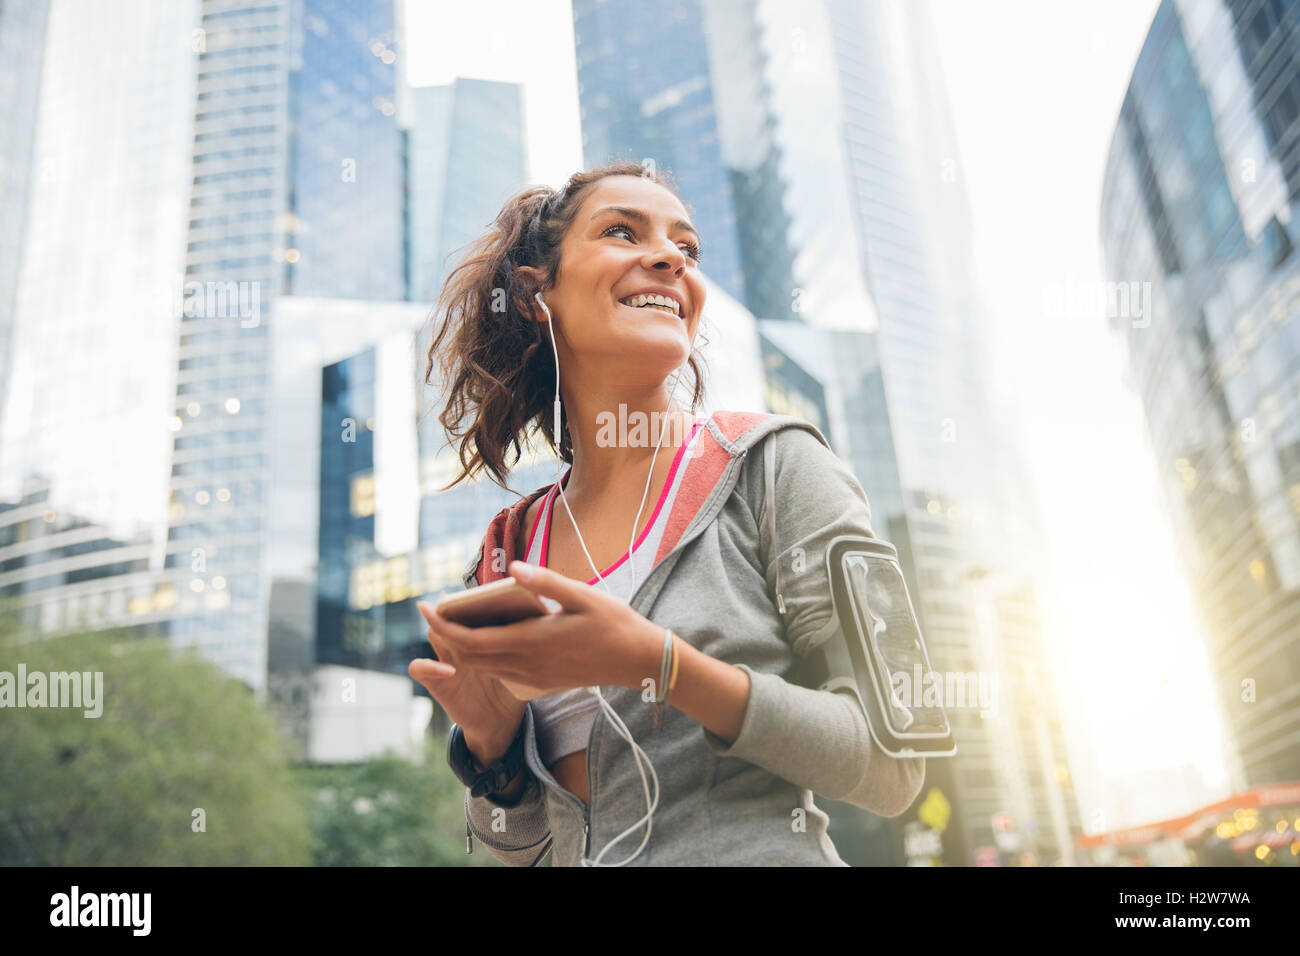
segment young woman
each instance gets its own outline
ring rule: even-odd
[[[561,190],[530,189],[512,198],[446,282],[425,381],[438,363],[448,392],[441,423],[458,446],[464,478],[485,470],[504,488],[508,455],[539,430],[569,467],[562,477],[497,514],[464,578],[469,588],[508,576],[561,606],[562,612],[501,627],[462,628],[421,603],[437,660],[415,660],[409,668],[456,723],[449,757],[463,781],[492,768],[494,790],[466,794],[467,850],[475,837],[509,865],[534,865],[553,844],[553,865],[842,865],[813,794],[895,817],[916,799],[924,774],[924,760],[891,758],[873,744],[861,706],[853,695],[799,686],[803,659],[825,640],[844,640],[833,607],[822,550],[838,534],[872,535],[867,496],[814,426],[787,416],[719,411],[705,418],[695,414],[703,392],[695,342],[706,294],[700,271],[701,239],[674,188],[637,164],[616,164],[573,176]],[[689,410],[674,402],[673,387],[686,369],[694,379]],[[563,423],[556,429],[557,359]],[[765,464],[765,442],[773,443],[772,475]],[[783,600],[773,597],[779,568]]]

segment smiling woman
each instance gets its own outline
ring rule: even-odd
[[[698,271],[702,245],[687,211],[663,173],[652,174],[636,163],[617,163],[573,176],[559,192],[540,187],[523,191],[505,204],[492,229],[473,243],[444,286],[436,314],[446,317],[429,350],[428,378],[437,362],[449,396],[439,420],[458,447],[463,471],[451,486],[482,471],[505,487],[507,448],[520,452],[520,439],[532,425],[542,432],[564,463],[574,463],[572,437],[567,427],[556,436],[550,414],[555,371],[545,317],[532,299],[539,290],[557,317],[555,332],[560,364],[576,383],[596,372],[599,385],[621,387],[629,373],[645,393],[662,392],[667,375],[655,381],[655,368],[671,370],[685,362],[692,376],[691,409],[696,409],[703,395],[700,355],[692,349],[706,293]],[[647,322],[654,310],[645,295],[675,301],[679,323]],[[666,275],[667,262],[629,273],[628,264],[669,247],[678,275]],[[573,394],[563,395],[569,423],[580,419]],[[599,287],[606,307],[588,308],[589,298]],[[645,410],[660,411],[666,404],[666,394]]]
[[[798,573],[778,603],[773,590],[777,566],[797,551],[818,552],[839,534],[871,535],[870,508],[860,486],[813,425],[786,416],[719,411],[704,419],[695,414],[704,389],[694,346],[707,291],[699,270],[700,240],[685,204],[667,182],[628,162],[576,175],[558,192],[533,188],[513,198],[449,277],[440,300],[426,378],[438,362],[448,390],[441,423],[458,446],[463,473],[449,487],[484,470],[504,487],[508,451],[542,432],[569,470],[496,516],[463,579],[469,588],[509,576],[562,610],[500,626],[464,627],[422,605],[436,659],[413,661],[410,670],[454,720],[447,758],[466,788],[467,850],[475,837],[509,865],[535,864],[553,841],[555,865],[787,864],[844,866],[827,834],[828,816],[813,803],[813,792],[887,815],[901,814],[920,790],[924,759],[893,759],[873,744],[861,704],[852,694],[800,686],[807,655],[824,640],[841,639],[824,569]],[[694,377],[689,410],[673,401],[683,371]],[[615,864],[604,860],[612,848],[641,834],[641,843]],[[611,429],[614,417],[652,421],[653,428]]]

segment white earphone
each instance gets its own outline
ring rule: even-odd
[[[639,855],[648,841],[651,831],[653,814],[659,800],[659,783],[651,761],[632,736],[625,723],[604,697],[598,685],[587,688],[597,699],[619,734],[631,745],[637,764],[648,806],[647,814],[607,844],[594,860],[588,860],[584,854],[581,861],[584,866],[621,866],[631,862]],[[629,567],[632,577],[629,595],[635,594],[636,583],[633,547],[640,518],[646,501],[655,463],[663,439],[668,417],[666,412],[651,464],[641,504],[634,521],[628,551]],[[545,313],[555,358],[556,372],[553,433],[557,448],[560,442],[561,408],[559,385],[559,360],[551,314],[539,291],[534,297]],[[607,864],[600,862],[610,848],[640,827],[644,822],[646,826],[646,834],[632,857],[615,864]],[[561,498],[582,548],[601,585],[610,593],[585,544],[565,498],[560,472],[562,463],[557,462],[557,483]],[[654,783],[654,797],[651,797],[642,761],[649,770]],[[681,374],[679,367],[669,399],[670,408]]]

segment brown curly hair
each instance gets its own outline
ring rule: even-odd
[[[567,420],[558,439],[552,432],[555,363],[545,325],[532,319],[534,293],[553,283],[559,272],[561,243],[591,185],[608,176],[629,175],[653,180],[681,198],[667,173],[625,160],[573,175],[559,191],[533,186],[509,198],[487,232],[471,243],[445,282],[430,320],[437,330],[428,353],[425,384],[430,385],[436,365],[447,397],[439,420],[451,444],[457,445],[462,473],[441,491],[485,470],[496,484],[511,492],[504,479],[522,454],[522,445],[540,431],[565,464],[573,461]],[[691,410],[694,414],[705,390],[697,351],[693,349],[687,362],[693,379]],[[540,284],[520,267],[534,267],[543,277]],[[514,462],[506,463],[506,451],[513,446]]]

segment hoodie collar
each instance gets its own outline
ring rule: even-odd
[[[718,411],[711,414],[699,435],[699,446],[686,460],[685,471],[654,560],[656,564],[675,547],[728,474],[730,464],[764,435],[791,424],[803,426],[811,430],[826,444],[819,431],[809,423],[783,415],[755,412]],[[480,586],[504,578],[511,561],[521,558],[516,548],[521,526],[532,503],[554,487],[552,483],[540,488],[499,512],[490,523],[478,553],[465,570],[464,582],[468,587],[475,579]]]

